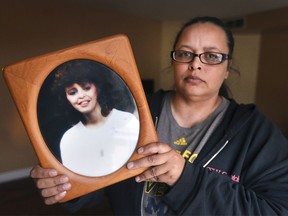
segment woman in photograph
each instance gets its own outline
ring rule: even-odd
[[[125,91],[127,88],[121,79],[105,66],[94,61],[80,59],[67,62],[56,68],[55,78],[52,84],[53,95],[57,95],[59,103],[65,112],[65,114],[73,126],[64,133],[60,143],[60,152],[63,165],[76,173],[87,176],[101,176],[109,174],[117,170],[127,162],[135,149],[137,143],[139,131],[139,122],[135,115],[129,112],[121,110],[125,108],[129,110],[131,105],[122,98],[129,98],[129,91]]]

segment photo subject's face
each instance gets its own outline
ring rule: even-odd
[[[91,83],[85,83],[83,86],[79,84],[75,83],[73,85],[65,89],[67,99],[72,106],[78,111],[84,114],[89,113],[95,110],[97,102],[97,91],[95,85]]]

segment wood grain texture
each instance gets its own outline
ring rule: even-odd
[[[66,168],[56,159],[47,146],[39,128],[37,116],[37,101],[39,92],[46,77],[59,65],[70,60],[79,59],[87,59],[99,62],[109,67],[117,73],[124,81],[133,94],[138,109],[140,121],[140,133],[137,148],[144,145],[158,140],[158,139],[150,113],[146,98],[131,47],[128,38],[124,35],[113,36],[90,42],[25,60],[11,65],[6,66],[3,70],[3,75],[16,106],[40,163],[42,167],[51,168],[55,168],[59,173],[66,174],[70,179],[72,186],[67,195],[61,202],[65,202],[72,199],[107,186],[134,176],[144,171],[143,169],[133,170],[128,170],[125,165],[115,172],[106,176],[100,177],[90,177],[82,176],[71,171]],[[130,160],[134,160],[139,158],[138,154],[134,152]]]

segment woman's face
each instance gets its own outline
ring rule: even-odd
[[[199,100],[204,100],[218,95],[219,90],[223,82],[228,76],[228,61],[225,61],[217,65],[211,65],[203,64],[198,57],[194,57],[193,61],[189,63],[181,63],[173,61],[174,77],[176,88],[176,92],[187,97]],[[210,23],[197,23],[185,29],[176,45],[175,50],[182,50],[192,52],[196,54],[200,54],[204,52],[218,52],[228,54],[228,46],[225,32],[220,28]]]
[[[66,96],[71,105],[78,111],[84,114],[85,114],[93,112],[96,108],[97,104],[97,90],[94,84],[90,83],[85,83],[83,86],[76,83],[75,83],[71,86],[66,88],[65,93],[66,91]]]

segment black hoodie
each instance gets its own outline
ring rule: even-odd
[[[234,100],[230,100],[230,104],[221,122],[209,139],[193,163],[187,162],[180,178],[170,189],[163,199],[170,209],[168,215],[272,215],[288,215],[288,142],[279,129],[259,111],[255,105],[239,105]],[[114,215],[141,215],[141,201],[144,183],[138,183],[132,178],[82,197],[75,202],[70,202],[66,204],[72,210],[76,210],[88,203],[97,203],[100,194],[106,193],[110,200]],[[160,91],[147,98],[154,121],[158,119],[162,106],[162,100],[166,92]]]

